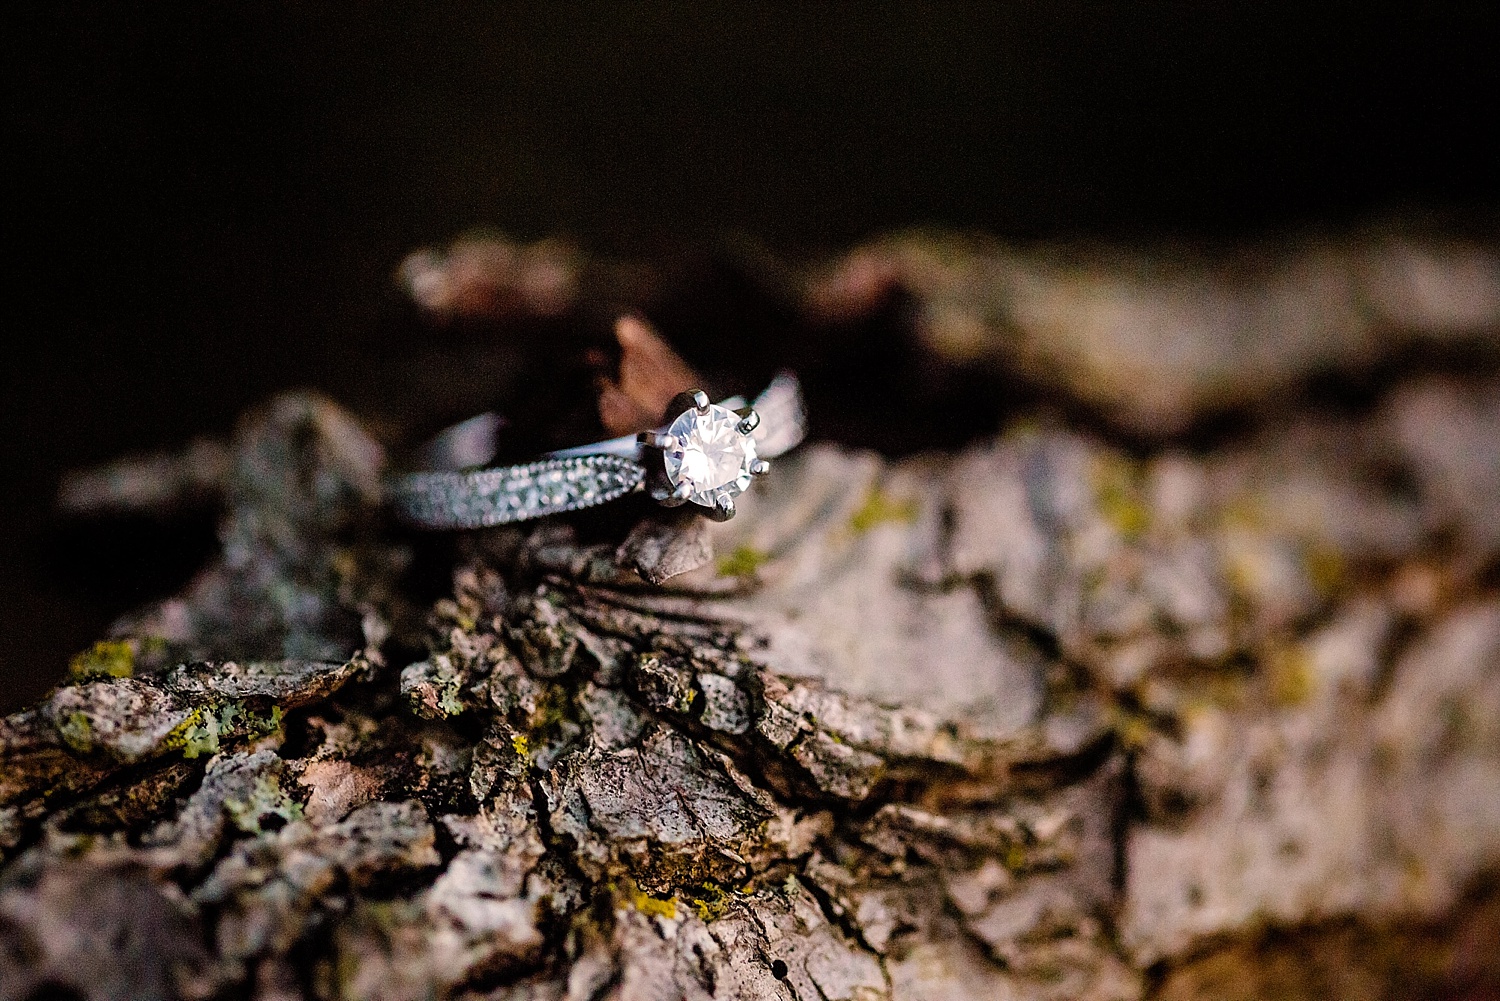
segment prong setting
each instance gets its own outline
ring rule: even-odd
[[[694,390],[690,392],[694,407],[699,415],[707,415],[710,411],[711,401],[705,392],[700,389]]]
[[[664,451],[675,449],[678,445],[678,440],[674,435],[650,431],[638,433],[637,441],[641,444]]]
[[[769,461],[761,458],[754,458],[749,465],[750,472],[755,476],[762,476],[770,471],[771,465]]]
[[[736,411],[741,415],[741,419],[736,428],[741,435],[749,436],[759,425],[762,419],[754,409],[746,408],[741,411]]]
[[[678,484],[659,498],[659,502],[666,507],[678,507],[688,502],[692,492],[690,484],[684,482]]]
[[[735,504],[733,499],[726,490],[714,498],[714,505],[709,514],[710,519],[719,522],[724,522],[733,518],[735,514]]]

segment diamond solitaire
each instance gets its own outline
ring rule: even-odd
[[[710,516],[725,521],[734,515],[734,499],[746,490],[753,477],[769,470],[769,463],[758,457],[753,433],[761,421],[754,408],[735,410],[709,402],[707,395],[698,391],[680,396],[676,402],[687,407],[661,432],[646,432],[639,436],[640,443],[661,451],[667,489],[658,490],[658,500],[670,506],[689,502],[711,509]]]
[[[665,471],[673,488],[686,486],[689,502],[713,508],[717,496],[724,491],[732,498],[743,492],[749,485],[757,455],[753,437],[737,430],[743,418],[720,405],[711,405],[705,415],[694,409],[686,410],[670,425],[667,432],[674,440],[673,447],[664,450]]]

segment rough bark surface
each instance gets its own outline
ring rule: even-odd
[[[43,703],[0,722],[0,997],[168,998],[941,999],[1476,996],[1500,986],[1500,588],[1499,258],[1484,245],[1381,235],[1229,265],[1160,267],[1101,255],[1071,266],[958,238],[906,235],[787,276],[799,316],[844,324],[900,290],[915,350],[952,365],[1016,366],[1098,417],[1098,429],[1039,418],[975,432],[968,446],[894,460],[825,442],[784,457],[727,522],[564,520],[465,535],[451,552],[452,592],[425,608],[407,570],[433,543],[392,530],[378,508],[385,451],[360,421],[316,395],[285,395],[246,417],[233,440],[83,474],[64,486],[70,511],[173,506],[189,492],[223,498],[222,552],[179,596],[126,617]],[[599,278],[574,250],[473,242],[412,258],[404,273],[421,302],[448,315],[566,314]],[[1272,406],[1248,431],[1190,450],[1172,436],[1207,411],[1263,403],[1329,367],[1364,366],[1439,341],[1479,362],[1386,377],[1355,407]],[[627,367],[604,387],[604,423],[629,423],[650,377]]]

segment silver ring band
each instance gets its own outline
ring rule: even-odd
[[[388,484],[388,501],[404,521],[433,530],[488,527],[581,509],[610,501],[639,489],[646,476],[646,467],[632,460],[603,454],[563,459],[544,460],[528,464],[466,472],[427,472],[395,477]]]
[[[694,502],[719,521],[734,516],[733,500],[753,478],[769,470],[769,460],[791,449],[806,436],[806,416],[799,383],[791,373],[783,373],[747,408],[739,397],[714,405],[699,391],[681,395],[673,406],[682,408],[676,419],[654,431],[549,453],[538,461],[519,465],[477,469],[455,469],[486,462],[494,453],[493,436],[503,422],[493,415],[483,415],[444,431],[422,451],[430,464],[447,466],[391,476],[385,482],[386,500],[400,519],[415,526],[432,529],[484,528],[592,507],[644,489],[666,507]]]

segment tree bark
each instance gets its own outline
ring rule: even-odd
[[[70,511],[172,506],[187,492],[222,496],[221,554],[179,596],[127,616],[43,703],[0,722],[0,998],[89,997],[989,999],[1458,996],[1500,986],[1500,598],[1495,575],[1500,547],[1500,259],[1488,244],[1369,233],[1329,245],[1292,244],[1196,262],[1010,250],[956,236],[900,235],[777,278],[802,330],[825,334],[837,359],[849,330],[875,314],[898,316],[915,356],[947,372],[1000,372],[1063,406],[971,431],[968,445],[898,458],[823,442],[784,457],[725,525],[656,517],[642,504],[529,526],[467,533],[452,547],[393,529],[378,505],[386,451],[362,421],[314,394],[283,395],[245,418],[233,439],[75,477],[62,493]],[[406,269],[436,309],[509,319],[531,299],[505,285],[545,267],[547,315],[629,297],[627,279],[550,244],[527,252],[427,251]],[[662,389],[629,364],[603,386],[604,423],[639,421]],[[412,558],[451,567],[452,591],[432,603],[413,582]],[[1358,397],[1329,407],[1308,387],[1331,369],[1360,384]],[[1233,432],[1202,434],[1206,419],[1242,415]]]

